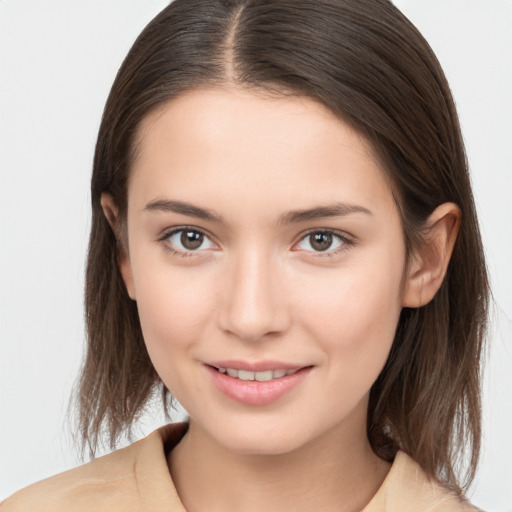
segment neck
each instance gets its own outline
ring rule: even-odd
[[[250,455],[237,453],[227,449],[218,443],[195,422],[191,421],[188,432],[182,440],[169,454],[169,468],[179,496],[188,512],[221,512],[252,512],[264,510],[268,512],[287,510],[302,512],[318,510],[344,512],[361,511],[376,493],[389,470],[389,464],[378,458],[372,451],[365,433],[361,436],[361,429],[348,437],[343,425],[337,426],[319,438],[291,452],[277,455]]]

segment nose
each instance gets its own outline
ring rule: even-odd
[[[250,250],[238,256],[236,260],[231,262],[223,280],[221,305],[219,319],[219,323],[222,330],[244,341],[257,341],[269,336],[275,336],[283,332],[288,328],[290,320],[285,289],[282,285],[283,279],[282,271],[276,263],[271,261],[271,256],[260,251]]]

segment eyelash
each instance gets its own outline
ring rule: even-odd
[[[306,239],[310,236],[314,234],[327,234],[339,239],[341,241],[341,245],[337,249],[328,251],[309,251],[313,253],[313,257],[318,257],[322,258],[327,257],[331,258],[348,249],[355,244],[355,241],[345,233],[330,229],[320,229],[316,228],[307,231],[300,239],[299,243]]]
[[[198,233],[209,239],[210,238],[206,232],[196,227],[190,226],[182,226],[182,227],[170,230],[164,233],[158,240],[158,241],[163,243],[164,248],[172,254],[181,257],[193,257],[198,251],[182,251],[174,249],[168,242],[171,237],[176,234],[185,231],[191,231],[195,233]]]
[[[313,234],[319,233],[332,235],[341,241],[341,245],[336,250],[326,251],[307,251],[313,253],[314,257],[318,257],[322,258],[326,257],[330,258],[348,249],[355,244],[354,240],[346,234],[332,229],[317,229],[312,229],[303,234],[298,243],[301,242]],[[192,257],[200,251],[187,250],[189,251],[182,251],[174,249],[168,242],[169,238],[178,233],[188,230],[200,234],[206,238],[210,239],[209,235],[206,232],[199,228],[191,226],[183,226],[166,232],[157,240],[163,244],[165,249],[174,255],[181,257]]]

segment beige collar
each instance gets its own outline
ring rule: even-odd
[[[179,498],[169,473],[166,454],[180,441],[188,427],[187,422],[163,426],[145,438],[126,447],[76,468],[33,484],[17,492],[0,505],[0,512],[22,512],[30,510],[41,512],[151,512],[186,512]],[[428,480],[418,464],[403,452],[399,452],[382,486],[362,512],[467,512],[476,510],[468,504],[464,503],[440,485]]]
[[[379,490],[362,512],[420,512],[425,511],[432,512],[436,511],[451,512],[474,511],[476,509],[465,503],[444,487],[428,479],[418,464],[404,452],[399,451],[388,474]],[[154,434],[160,433],[159,447],[164,443],[166,454],[179,441],[186,431],[186,424],[181,424],[181,427],[169,425],[158,430]],[[161,484],[172,486],[172,494],[183,509],[172,509],[185,511],[178,497],[171,480],[164,478]],[[140,469],[154,464],[155,454],[150,455],[148,450],[146,454],[148,459],[143,458],[144,463],[140,465]],[[162,468],[162,474],[168,475],[168,467]],[[141,470],[139,479],[143,479],[143,474]]]

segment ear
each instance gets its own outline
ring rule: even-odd
[[[118,263],[128,294],[132,300],[135,300],[135,291],[130,261],[128,253],[127,242],[124,240],[120,230],[122,229],[119,216],[119,211],[111,195],[107,193],[102,193],[101,198],[101,204],[103,212],[109,224],[113,231],[117,241],[118,255]]]
[[[428,219],[426,225],[426,233],[423,244],[414,254],[408,269],[403,302],[403,306],[415,308],[425,305],[431,301],[441,286],[451,257],[460,226],[461,213],[459,207],[453,203],[444,203],[435,209]]]

